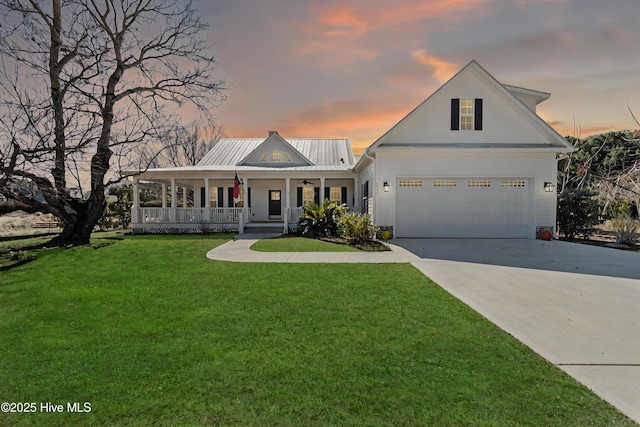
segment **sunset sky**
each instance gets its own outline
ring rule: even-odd
[[[581,130],[581,136],[612,130],[635,128],[627,104],[640,119],[640,0],[236,0],[196,0],[196,5],[210,23],[209,38],[214,42],[221,74],[231,89],[216,115],[227,137],[266,137],[269,130],[278,130],[283,137],[348,137],[357,153],[374,141],[474,58],[502,83],[550,92],[551,98],[539,106],[538,113],[562,135],[575,135],[574,121]]]

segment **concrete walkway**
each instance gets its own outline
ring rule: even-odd
[[[585,385],[640,425],[640,254],[612,249],[557,241],[468,239],[396,239],[390,252],[368,253],[275,253],[251,251],[250,247],[258,239],[249,239],[225,243],[207,253],[209,259],[242,262],[344,263],[349,262],[376,263],[410,263],[449,292],[552,363]]]
[[[389,245],[392,250],[383,252],[264,252],[254,251],[249,248],[260,239],[255,238],[243,238],[228,242],[213,249],[206,254],[207,258],[215,260],[238,262],[269,263],[407,263],[418,261],[418,257],[402,247],[394,245]]]

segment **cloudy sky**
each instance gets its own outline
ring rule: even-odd
[[[501,82],[552,93],[551,98],[539,106],[538,113],[563,135],[574,135],[574,122],[583,136],[604,131],[635,128],[627,104],[640,116],[640,0],[202,0],[196,0],[198,8],[211,23],[209,38],[215,42],[222,75],[231,89],[217,114],[219,123],[230,137],[266,137],[268,130],[278,130],[284,137],[344,137],[350,139],[357,153],[380,136],[474,58]]]

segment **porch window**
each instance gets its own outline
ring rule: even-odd
[[[314,188],[312,187],[304,187],[302,188],[303,198],[303,206],[308,205],[314,202]]]
[[[209,190],[209,194],[210,206],[216,208],[214,207],[218,207],[218,188],[216,187],[210,187]]]
[[[228,206],[231,207],[244,207],[244,190],[242,186],[241,186],[239,190],[239,200],[234,206],[233,190],[235,189],[232,187],[228,187]],[[250,194],[250,187],[248,190]]]
[[[342,191],[341,187],[331,187],[330,190],[330,196],[329,200],[332,202],[335,202],[339,204],[342,202]]]

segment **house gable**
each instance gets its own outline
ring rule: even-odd
[[[284,139],[275,131],[270,131],[268,137],[236,165],[241,166],[281,167],[301,166],[313,166],[312,162]]]
[[[535,105],[549,97],[543,92],[534,91],[513,87],[506,87],[501,84],[475,61],[471,62],[373,144],[368,150],[391,148],[507,148],[540,149],[561,152],[572,152],[572,147],[556,132],[534,112]],[[515,92],[522,96],[516,97]]]

